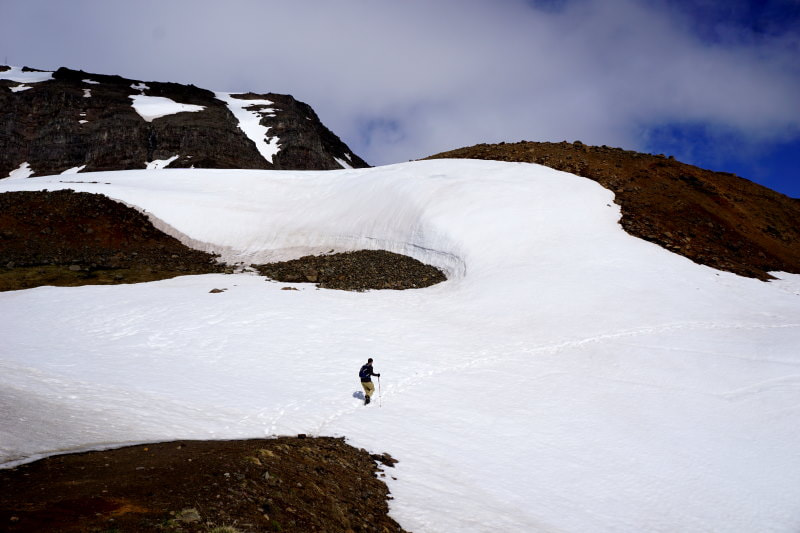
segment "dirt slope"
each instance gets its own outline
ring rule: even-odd
[[[8,470],[0,470],[0,530],[9,532],[125,532],[211,532],[214,527],[229,526],[235,528],[226,532],[361,532],[402,533],[400,526],[387,515],[389,492],[381,478],[391,474],[394,461],[388,454],[374,455],[347,445],[343,439],[324,437],[311,439],[298,437],[242,441],[183,441],[133,446],[115,450],[56,456]]]
[[[0,194],[0,291],[22,289],[45,285],[67,286],[93,284],[112,284],[151,281],[183,275],[223,272],[228,268],[216,262],[214,256],[187,247],[154,227],[146,216],[133,209],[102,195],[63,190],[59,191],[8,192]]]

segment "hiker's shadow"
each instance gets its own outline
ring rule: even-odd
[[[352,394],[352,396],[355,398],[363,401],[365,397],[364,398],[364,393],[361,391],[357,391]]]

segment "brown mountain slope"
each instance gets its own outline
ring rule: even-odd
[[[517,143],[484,144],[448,151],[428,158],[467,158],[536,163],[592,179],[615,193],[615,202],[621,206],[622,215],[621,226],[632,235],[650,241],[701,264],[763,280],[770,279],[769,271],[800,273],[800,200],[791,198],[731,174],[705,170],[668,158],[603,146],[587,146],[580,142],[542,143],[521,141]]]

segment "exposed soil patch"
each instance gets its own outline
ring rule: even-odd
[[[604,146],[588,146],[581,143],[540,143],[523,141],[518,143],[482,144],[434,155],[429,158],[465,158],[537,163],[594,180],[615,193],[615,202],[621,206],[622,215],[621,226],[632,235],[650,241],[701,264],[763,280],[770,279],[769,271],[800,272],[800,200],[791,198],[732,174],[715,172],[688,165],[662,155],[655,156]]]
[[[223,272],[228,269],[216,261],[213,255],[191,249],[155,228],[144,214],[102,195],[62,190],[61,191],[9,192],[0,194],[0,290],[13,290],[46,285],[66,286],[92,284],[112,284],[159,280],[181,275]]]
[[[253,265],[261,274],[280,282],[305,282],[316,283],[317,287],[355,291],[361,291],[373,289],[393,289],[397,290],[426,287],[446,280],[445,275],[438,269],[410,257],[382,250],[364,250],[358,251],[316,256],[307,256],[294,260],[258,265]]]
[[[348,446],[342,438],[284,438],[236,441],[183,441],[134,446],[108,451],[56,456],[8,470],[0,470],[0,530],[12,532],[207,532],[218,526],[231,526],[242,532],[269,531],[298,532],[403,532],[400,526],[387,516],[389,491],[380,478],[388,475],[385,467],[395,462],[388,454],[374,455]]]

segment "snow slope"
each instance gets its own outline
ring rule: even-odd
[[[302,287],[301,291],[280,291],[282,285],[249,274],[194,276],[138,285],[41,288],[0,294],[0,456],[8,464],[57,451],[172,438],[226,438],[303,433],[346,436],[350,443],[397,457],[391,514],[407,529],[419,532],[498,531],[800,531],[800,447],[795,433],[800,417],[800,276],[779,273],[779,281],[764,283],[707,268],[622,232],[612,194],[592,181],[536,165],[478,161],[435,160],[368,169],[321,172],[178,170],[95,173],[89,183],[60,183],[58,177],[0,180],[0,191],[68,188],[103,193],[145,210],[162,227],[191,244],[224,253],[228,260],[259,261],[333,249],[381,248],[403,252],[446,269],[449,281],[423,290],[352,293]],[[369,355],[382,375],[382,405],[361,406],[356,372]]]

